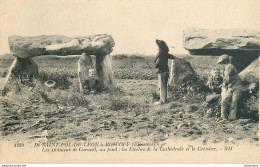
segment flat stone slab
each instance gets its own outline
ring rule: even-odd
[[[223,53],[218,50],[247,50],[249,51],[256,50],[259,54],[260,50],[260,32],[258,31],[253,30],[231,29],[211,30],[203,29],[189,28],[184,30],[184,48],[190,52],[190,54],[204,54],[215,55],[215,53],[219,53],[221,54]]]
[[[8,38],[10,50],[14,53],[16,57],[25,58],[29,58],[37,56],[46,55],[59,55],[63,56],[68,55],[79,55],[83,53],[83,52],[89,55],[106,55],[111,53],[115,44],[113,39],[111,35],[101,34],[99,35],[88,36],[76,37],[69,37],[58,35],[47,36],[45,35],[41,36],[27,37],[15,36],[11,36]]]

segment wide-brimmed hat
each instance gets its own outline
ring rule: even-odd
[[[156,43],[161,50],[168,52],[169,50],[169,49],[165,41],[156,39]]]
[[[230,63],[232,58],[226,54],[222,54],[224,55],[221,55],[218,59],[217,63],[220,64],[225,64]]]

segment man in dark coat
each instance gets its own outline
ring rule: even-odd
[[[160,90],[160,104],[164,103],[166,102],[167,94],[167,86],[169,75],[168,59],[175,59],[175,57],[167,52],[169,52],[169,49],[167,45],[163,40],[158,40],[157,38],[156,43],[159,48],[159,52],[156,57],[154,62],[155,64],[155,68],[157,69],[158,77],[158,86]]]

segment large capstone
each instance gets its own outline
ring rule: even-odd
[[[98,35],[78,37],[69,37],[57,35],[49,36],[44,35],[42,36],[27,37],[15,36],[11,36],[8,38],[10,50],[13,52],[16,57],[27,58],[44,55],[63,55],[61,56],[70,55],[79,55],[85,53],[88,55],[106,55],[111,53],[115,44],[113,38],[109,35],[103,34]]]
[[[211,56],[213,54],[212,53],[216,52],[215,54],[217,54],[217,50],[232,50],[236,49],[245,50],[255,50],[259,52],[260,48],[260,32],[251,30],[232,29],[226,30],[212,30],[202,29],[188,28],[190,29],[185,29],[184,34],[184,48],[190,51],[192,53],[191,54],[202,51],[201,52],[201,53],[206,52],[210,53]]]
[[[233,61],[232,63],[236,68],[240,72],[259,56],[260,50],[260,32],[253,30],[232,29],[226,30],[225,29],[219,30],[211,30],[203,29],[189,28],[184,30],[184,48],[189,51],[193,55],[218,55],[227,54],[233,57]]]
[[[247,67],[241,72],[239,73],[239,77],[244,81],[246,81],[250,83],[254,83],[259,82],[259,58],[254,61]]]

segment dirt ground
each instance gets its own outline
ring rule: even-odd
[[[241,119],[230,122],[219,123],[217,117],[208,118],[205,116],[206,108],[203,102],[205,97],[200,94],[194,95],[197,100],[187,102],[186,97],[182,97],[161,106],[155,106],[153,95],[157,90],[157,80],[128,80],[123,79],[115,81],[118,89],[114,93],[108,92],[104,92],[96,94],[85,95],[84,98],[88,99],[88,105],[82,105],[85,101],[77,101],[77,105],[63,103],[51,100],[47,103],[44,99],[31,98],[32,94],[28,95],[29,100],[23,95],[21,96],[12,94],[0,97],[1,105],[0,118],[1,140],[12,141],[24,140],[30,142],[37,140],[50,141],[76,140],[80,141],[84,140],[105,139],[135,140],[139,139],[147,141],[158,142],[165,142],[171,140],[186,140],[199,142],[203,144],[216,143],[227,143],[237,145],[241,143],[248,143],[251,145],[258,145],[259,135],[258,122],[248,119]],[[46,90],[46,96],[50,99],[57,97],[57,90]],[[68,90],[59,90],[59,96],[68,96]],[[33,91],[28,88],[28,92]]]

